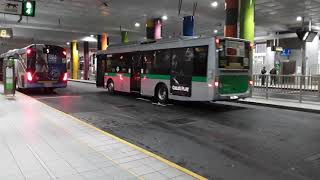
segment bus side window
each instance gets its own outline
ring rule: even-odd
[[[147,74],[152,73],[152,68],[155,56],[155,52],[153,51],[146,51],[148,52],[143,52],[143,68],[145,72],[143,73]]]
[[[160,50],[156,51],[156,55],[154,59],[153,64],[152,73],[155,74],[166,75],[170,74],[171,58],[171,51],[168,49],[163,49],[165,50]]]
[[[208,46],[203,46],[201,47],[195,47],[194,50],[194,59],[193,64],[194,62],[193,69],[193,75],[196,76],[207,76],[207,71],[208,53]]]

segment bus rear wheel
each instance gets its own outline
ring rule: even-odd
[[[161,84],[157,86],[156,91],[155,97],[157,101],[158,102],[163,104],[167,102],[168,100],[168,91],[167,87],[163,84]]]
[[[114,94],[114,85],[113,81],[109,81],[107,84],[107,89],[109,94]]]

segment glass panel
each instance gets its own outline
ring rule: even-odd
[[[218,49],[219,53],[219,68],[228,69],[243,69],[248,70],[250,67],[250,57],[249,59],[250,51],[250,43],[248,42],[234,41],[222,40],[220,44],[220,48]]]

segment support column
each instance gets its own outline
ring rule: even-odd
[[[254,20],[255,6],[255,0],[241,0],[240,17],[240,38],[248,40],[252,42],[253,44],[254,40],[254,36],[255,24]]]
[[[152,40],[157,40],[162,38],[162,19],[160,18],[156,18],[152,19],[148,19],[146,25],[146,35],[147,39]]]
[[[74,79],[78,79],[79,62],[79,58],[78,43],[74,41],[71,44],[71,72],[72,70],[71,78]]]
[[[101,35],[97,35],[97,49],[98,51],[102,50],[101,41]]]
[[[148,40],[153,40],[155,38],[154,35],[155,34],[154,29],[155,31],[153,19],[148,19],[146,25],[146,36]]]
[[[159,19],[154,19],[154,30],[155,28],[154,32],[154,36],[155,40],[158,40],[162,38],[162,19],[158,18]]]
[[[124,43],[128,43],[129,42],[129,38],[128,33],[127,31],[121,31],[121,42]]]
[[[194,16],[185,16],[183,19],[183,36],[193,36],[194,34]]]
[[[97,49],[100,50],[106,50],[108,47],[108,38],[107,33],[102,33],[101,35],[97,35],[97,41],[98,39],[97,46],[98,46]]]
[[[89,68],[89,43],[90,42],[87,41],[83,42],[84,54],[84,80],[88,80],[89,74],[88,76]]]
[[[239,0],[225,0],[225,8],[226,16],[224,32],[224,36],[227,37],[232,37],[237,38],[238,36],[238,27],[237,29],[238,23],[239,3]]]

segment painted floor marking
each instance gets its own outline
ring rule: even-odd
[[[120,138],[107,132],[100,129],[94,126],[64,112],[54,108],[36,99],[35,100],[49,108],[56,111],[61,113],[66,116],[67,116],[76,121],[81,123],[82,124],[92,128],[100,132],[105,135],[110,137],[116,140],[133,148],[143,153],[160,161],[166,164],[191,176],[197,179],[202,180],[206,180],[208,179],[191,171],[168,160],[157,155],[140,147],[135,145]],[[30,98],[33,98],[24,94],[20,93],[21,94]],[[156,103],[154,104],[158,104],[162,105],[160,103]],[[167,105],[163,105],[161,106],[165,106]]]

